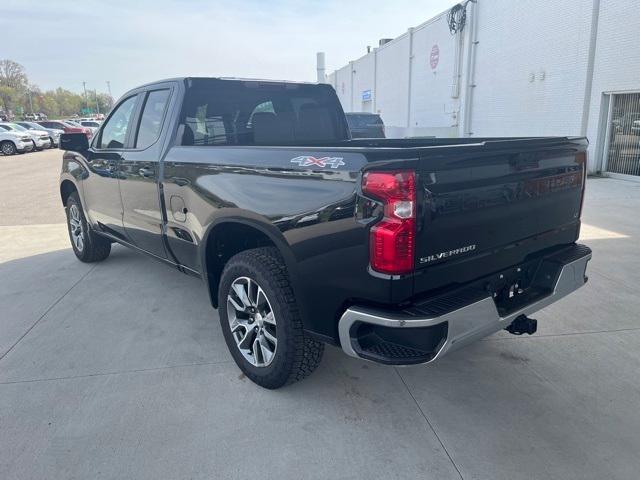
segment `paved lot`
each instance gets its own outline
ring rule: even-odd
[[[0,158],[0,356],[0,479],[132,478],[265,479],[637,479],[640,468],[640,299],[639,294],[640,184],[608,179],[589,180],[583,235],[595,253],[589,269],[590,283],[574,295],[538,314],[539,334],[524,338],[500,333],[430,366],[395,369],[351,359],[331,347],[319,369],[310,379],[277,392],[262,390],[243,377],[230,358],[202,283],[118,246],[107,261],[96,265],[80,264],[69,248],[56,186],[61,153],[55,151]]]

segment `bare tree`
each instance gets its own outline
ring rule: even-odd
[[[7,59],[0,60],[0,86],[3,86],[15,89],[21,91],[27,88],[28,82],[24,67],[20,64],[14,61]]]

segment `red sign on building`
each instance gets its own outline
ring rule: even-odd
[[[436,69],[437,66],[439,62],[440,53],[438,45],[437,44],[432,47],[430,54],[430,63],[431,69]]]

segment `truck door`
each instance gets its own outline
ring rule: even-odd
[[[163,221],[159,187],[160,164],[159,160],[162,153],[161,135],[171,94],[171,86],[140,93],[142,97],[140,111],[130,139],[130,147],[123,152],[119,173],[120,189],[124,211],[123,222],[126,233],[132,243],[141,249],[161,258],[168,258],[162,237]]]
[[[123,152],[130,130],[130,126],[138,95],[132,95],[121,102],[113,111],[86,154],[86,158],[89,174],[84,180],[84,207],[92,224],[96,228],[126,240],[122,219],[122,203],[119,190],[118,171]]]

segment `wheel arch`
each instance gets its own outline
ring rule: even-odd
[[[79,190],[74,182],[68,179],[63,179],[60,184],[60,194],[63,206],[65,207],[68,199],[71,194],[75,192],[80,196]]]
[[[281,231],[272,225],[246,218],[233,217],[219,219],[208,228],[203,240],[200,254],[203,276],[208,287],[211,303],[214,308],[218,308],[218,292],[221,273],[230,258],[236,254],[249,249],[267,246],[275,247],[283,258],[292,281],[296,276],[294,255]]]

